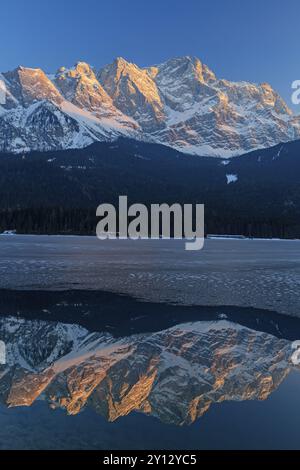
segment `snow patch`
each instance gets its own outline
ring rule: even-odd
[[[238,176],[235,174],[227,174],[226,176],[227,180],[227,184],[229,184],[234,183],[238,181]]]

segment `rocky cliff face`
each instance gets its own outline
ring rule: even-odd
[[[206,413],[213,404],[225,401],[264,400],[278,387],[293,367],[290,360],[292,350],[290,342],[262,332],[258,332],[225,320],[182,324],[157,333],[141,334],[117,339],[106,333],[92,333],[79,326],[39,321],[26,321],[12,317],[0,319],[0,339],[6,343],[7,364],[0,367],[0,401],[8,406],[29,406],[39,398],[44,398],[52,408],[62,407],[70,414],[77,414],[88,405],[108,420],[113,421],[134,411],[155,416],[164,422],[179,425],[190,424]]]
[[[79,108],[88,112],[100,119],[107,127],[111,126],[117,128],[123,126],[133,130],[140,128],[135,122],[122,113],[114,106],[112,98],[105,91],[98,81],[94,72],[88,64],[80,62],[72,69],[67,70],[63,67],[58,71],[55,77],[54,82],[65,99]]]
[[[161,143],[183,151],[200,155],[229,157],[257,149],[300,138],[300,118],[293,115],[279,95],[267,84],[257,85],[245,82],[236,83],[217,78],[213,72],[197,58],[187,56],[169,60],[165,63],[147,68],[141,68],[121,58],[97,71],[84,62],[79,62],[72,69],[60,68],[55,75],[46,75],[42,70],[20,67],[11,72],[0,74],[1,93],[0,114],[0,151],[21,152],[32,150],[41,150],[75,148],[84,147],[95,141],[109,141],[123,135],[140,140]]]
[[[0,75],[0,80],[5,91],[4,98],[0,107],[0,150],[7,152],[26,152],[32,150],[43,150],[77,148],[85,147],[96,141],[109,141],[123,135],[135,137],[139,126],[133,122],[114,107],[111,100],[93,75],[92,71],[86,64],[78,64],[72,71],[60,70],[55,77],[49,77],[39,69],[32,69],[20,67],[12,72]]]

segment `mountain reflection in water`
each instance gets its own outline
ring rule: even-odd
[[[207,309],[145,304],[128,299],[108,296],[98,304],[93,295],[76,293],[30,294],[20,293],[12,295],[3,292],[1,297],[0,338],[6,345],[7,364],[0,366],[0,401],[7,407],[29,407],[39,400],[45,400],[51,409],[63,409],[70,415],[76,415],[88,407],[111,422],[136,411],[157,418],[163,423],[180,426],[189,425],[205,414],[216,403],[231,401],[266,400],[279,386],[293,369],[298,370],[290,361],[292,352],[291,343],[300,329],[299,320],[286,318],[269,312],[245,311],[229,308]],[[122,318],[122,302],[124,307],[127,332],[121,320],[119,329],[112,307],[113,298]],[[89,327],[89,323],[94,326],[96,304],[98,308],[97,328]],[[23,309],[18,305],[18,297],[23,299]],[[58,312],[67,321],[57,321]],[[73,314],[73,324],[69,319]],[[152,321],[152,328],[147,327]]]

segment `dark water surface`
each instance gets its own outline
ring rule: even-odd
[[[300,448],[300,382],[299,367],[291,364],[292,340],[300,338],[300,320],[270,312],[230,307],[188,307],[143,303],[119,295],[94,292],[24,292],[0,291],[0,339],[6,343],[6,364],[0,365],[0,449],[252,449]]]

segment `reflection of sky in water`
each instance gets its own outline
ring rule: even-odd
[[[98,449],[153,448],[299,448],[299,439],[296,430],[300,423],[298,400],[300,383],[298,369],[290,363],[291,343],[300,329],[298,321],[270,313],[229,309],[209,311],[210,321],[205,316],[205,310],[195,312],[188,309],[184,312],[184,322],[177,319],[182,315],[182,307],[163,307],[155,324],[149,330],[147,320],[157,317],[155,305],[143,304],[121,297],[109,296],[101,303],[90,293],[56,293],[30,297],[28,293],[13,295],[2,293],[1,313],[6,309],[10,316],[0,318],[0,339],[6,342],[8,364],[0,367],[0,391],[1,409],[0,447],[5,448],[94,448]],[[96,328],[92,313],[97,304],[99,312],[112,311],[115,305],[121,314],[130,311],[125,324],[136,324],[134,331],[127,330],[100,314]],[[38,320],[39,313],[50,317],[58,309],[64,310],[64,318],[69,310],[81,325],[77,324]],[[23,310],[19,318],[13,317],[13,302],[21,301],[24,294]],[[83,321],[79,311],[87,313]]]

